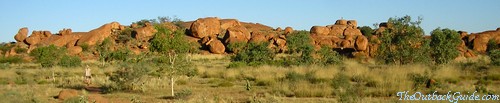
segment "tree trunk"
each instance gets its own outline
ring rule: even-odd
[[[171,77],[171,93],[173,98],[175,96],[174,89],[174,79],[175,78]]]

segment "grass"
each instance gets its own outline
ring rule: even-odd
[[[192,55],[192,59],[199,75],[192,77],[182,76],[177,78],[175,91],[183,96],[176,99],[164,99],[160,97],[171,96],[169,78],[159,77],[151,77],[141,80],[136,89],[141,92],[116,92],[99,95],[112,101],[129,102],[135,101],[146,102],[208,102],[212,103],[219,102],[316,102],[399,102],[395,92],[402,91],[417,91],[428,92],[434,90],[441,92],[449,90],[453,91],[468,92],[476,90],[478,81],[488,84],[478,89],[487,91],[483,93],[500,93],[500,71],[497,66],[486,66],[476,62],[461,62],[451,63],[440,66],[431,66],[415,64],[411,65],[384,65],[364,64],[354,60],[345,60],[344,65],[279,67],[266,65],[255,67],[225,68],[229,65],[229,58],[217,55],[209,55],[205,57],[201,55]],[[57,95],[61,89],[75,89],[79,90],[85,87],[83,83],[83,67],[66,68],[57,66],[50,68],[42,68],[38,65],[30,63],[22,63],[20,64],[8,64],[8,68],[0,69],[0,98],[17,98],[21,101],[0,101],[4,102],[23,102],[27,101],[56,102],[63,102],[52,97]],[[81,65],[89,65],[92,69],[93,77],[93,86],[99,87],[111,84],[106,75],[117,69],[118,64],[110,64],[101,68],[99,61],[84,61]],[[414,84],[420,82],[413,79],[411,75],[427,75],[429,79],[434,79],[439,84],[432,88],[421,87],[415,90]],[[247,80],[251,86],[251,90],[246,91]],[[475,69],[483,66],[485,69]]]

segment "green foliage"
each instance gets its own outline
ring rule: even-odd
[[[88,52],[90,48],[90,46],[88,44],[84,43],[81,45],[79,46],[81,47],[83,52]]]
[[[104,58],[105,61],[124,61],[128,60],[129,57],[133,54],[130,50],[126,49],[119,49],[121,50],[114,51],[107,54]]]
[[[286,79],[292,82],[297,82],[297,81],[305,79],[305,76],[294,71],[289,71],[291,72],[287,72],[285,75],[285,79]]]
[[[173,33],[172,33],[166,28],[162,26],[155,25],[156,30],[158,31],[150,42],[151,46],[150,50],[154,52],[166,53],[170,52],[181,53],[187,53],[191,52],[192,53],[197,52],[199,46],[194,43],[189,42],[184,38],[185,34],[184,35],[184,30],[178,30]]]
[[[402,18],[389,18],[388,23],[394,25],[390,28],[386,29],[382,34],[380,38],[382,42],[378,50],[378,54],[377,56],[378,60],[384,63],[397,64],[425,63],[428,63],[430,60],[430,50],[431,50],[429,45],[430,41],[423,38],[424,34],[423,29],[418,25],[422,22],[420,17],[417,21],[412,21],[410,16],[406,16]]]
[[[184,89],[180,91],[175,93],[175,97],[173,98],[180,99],[186,99],[190,96],[192,95],[192,91],[189,89]]]
[[[9,63],[14,64],[12,63],[16,64],[14,63],[20,63],[24,62],[23,58],[19,56],[11,56],[7,57],[1,56],[0,59],[0,63]]]
[[[319,64],[326,65],[337,64],[341,64],[343,59],[343,58],[338,52],[334,51],[331,49],[327,47],[323,47],[316,53],[322,58],[318,59],[317,63]]]
[[[116,40],[117,43],[126,43],[130,41],[131,40],[133,40],[132,35],[134,32],[135,31],[131,28],[125,28],[127,29],[123,30],[117,35]]]
[[[290,53],[300,53],[310,48],[312,48],[311,42],[312,40],[309,35],[309,32],[305,31],[299,31],[297,32],[292,33],[294,34],[287,35],[286,40],[289,54]]]
[[[488,56],[489,56],[491,60],[491,64],[493,65],[500,66],[500,50],[498,49],[494,50],[489,51]]]
[[[460,35],[459,35],[457,31],[448,29],[443,29],[437,28],[431,32],[431,35],[432,39],[430,45],[432,49],[432,54],[434,61],[438,64],[442,64],[447,63],[452,60],[458,56],[459,56],[459,52],[456,47],[461,43]]]
[[[156,76],[170,76],[168,77],[183,75],[190,77],[197,75],[198,72],[196,68],[193,67],[192,62],[187,56],[187,54],[182,54],[168,53],[170,54],[161,55],[163,56],[157,58],[153,60],[157,66],[158,68],[155,73],[159,73],[157,74],[153,74]]]
[[[248,43],[242,42],[237,42],[235,43],[229,43],[227,46],[228,51],[230,51],[234,53],[238,53],[244,49],[247,44]]]
[[[25,48],[21,48],[17,47],[16,49],[15,47],[15,52],[19,54],[20,53],[26,53],[27,49]]]
[[[105,59],[107,58],[111,51],[111,47],[113,44],[113,42],[108,38],[107,38],[103,40],[99,45],[95,46],[96,51],[99,53],[99,59],[103,61],[107,61]],[[82,48],[83,50],[83,47]]]
[[[7,51],[8,51],[13,47],[15,46],[8,43],[1,43],[0,46],[0,51],[6,52]]]
[[[489,52],[490,51],[499,49],[499,47],[497,43],[494,39],[490,39],[488,42],[487,46],[487,50],[485,50]]]
[[[66,55],[62,57],[58,64],[59,66],[66,67],[74,67],[81,66],[81,64],[82,60],[79,57],[75,56],[70,56]]]
[[[373,35],[373,29],[371,27],[367,26],[363,26],[359,28],[363,35],[366,35],[364,36],[369,37]]]
[[[120,68],[109,75],[109,80],[113,82],[114,84],[103,86],[103,88],[107,93],[117,91],[131,91],[136,90],[137,87],[142,83],[144,82],[140,81],[146,76],[152,72],[153,72],[153,68],[148,64],[142,62],[140,63],[135,63],[129,64],[131,63],[125,63],[121,64]]]
[[[234,62],[243,62],[247,63],[247,65],[251,66],[255,66],[262,65],[267,63],[271,63],[275,55],[271,50],[267,48],[268,43],[250,43],[246,46],[248,47],[242,51],[234,56],[231,57],[231,61]]]
[[[50,67],[54,66],[59,59],[64,55],[65,51],[65,49],[59,48],[53,45],[49,45],[51,46],[41,47],[37,48],[33,50],[30,54],[30,56],[34,57],[37,62],[40,63],[41,63],[42,67]]]

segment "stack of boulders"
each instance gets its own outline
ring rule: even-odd
[[[191,25],[189,30],[190,32],[191,39],[198,40],[202,47],[214,54],[222,54],[228,51],[227,46],[232,44],[239,43],[246,43],[253,42],[257,43],[270,41],[269,49],[270,48],[281,50],[285,50],[286,46],[285,47],[286,39],[282,36],[276,36],[277,33],[270,27],[257,23],[255,24],[251,23],[247,23],[241,22],[235,19],[220,19],[216,17],[209,17],[205,18],[200,18],[194,21]],[[293,31],[292,27],[288,27],[288,33],[292,33]]]
[[[74,32],[70,29],[66,29],[60,30],[58,34],[53,34],[49,31],[33,31],[31,35],[27,37],[28,28],[21,28],[14,38],[20,45],[20,43],[28,45],[28,53],[37,47],[42,46],[54,45],[60,47],[67,47],[69,54],[77,54],[82,52],[82,48],[79,46],[84,44],[92,46],[110,36],[113,31],[119,29],[120,24],[116,22],[111,22],[113,23],[106,24],[100,27],[89,32]]]
[[[500,28],[495,29],[497,30],[491,30],[478,33],[475,33],[467,34],[467,32],[463,31],[459,31],[462,41],[461,45],[459,45],[458,50],[460,51],[462,56],[467,57],[474,57],[476,56],[473,51],[478,52],[476,53],[481,53],[483,54],[487,52],[488,44],[489,41],[491,40],[497,43],[497,45],[500,44]]]
[[[354,20],[346,20],[340,19],[342,20],[337,20],[334,25],[322,26],[313,26],[310,30],[311,37],[312,39],[312,43],[315,48],[315,50],[319,50],[322,46],[331,48],[336,49],[353,49],[356,51],[352,53],[352,55],[357,56],[368,56],[368,41],[367,37],[363,36],[362,32],[357,28],[357,22]]]

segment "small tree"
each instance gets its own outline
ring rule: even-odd
[[[311,43],[312,40],[310,36],[309,37],[309,32],[305,31],[300,31],[298,32],[294,32],[294,33],[287,36],[287,46],[289,50],[288,54],[299,54],[301,55],[297,58],[293,58],[296,59],[297,59],[297,63],[291,63],[294,64],[311,64],[314,62],[314,58],[312,57],[312,53],[314,53],[314,48]]]
[[[155,26],[157,31],[158,31],[150,42],[151,46],[151,51],[159,53],[164,56],[168,58],[168,63],[161,63],[159,67],[161,67],[157,71],[165,75],[170,78],[172,96],[175,96],[174,87],[175,79],[179,76],[183,75],[187,75],[196,70],[192,67],[190,59],[186,55],[190,52],[194,51],[189,42],[185,39],[182,31],[177,31],[172,33],[166,28],[162,26]]]
[[[378,60],[384,63],[402,64],[419,63],[426,63],[430,61],[430,48],[429,43],[430,41],[423,38],[424,34],[423,29],[419,25],[422,19],[420,18],[416,21],[412,21],[411,16],[406,16],[401,18],[391,18],[388,20],[388,24],[392,24],[393,26],[385,30],[382,34],[380,38],[382,42],[378,50],[378,54],[377,56]]]
[[[432,54],[434,61],[438,64],[448,63],[450,61],[459,56],[459,51],[457,50],[457,46],[461,43],[460,36],[457,31],[449,29],[443,29],[437,28],[431,32],[431,37],[432,37],[430,45],[432,49]]]

